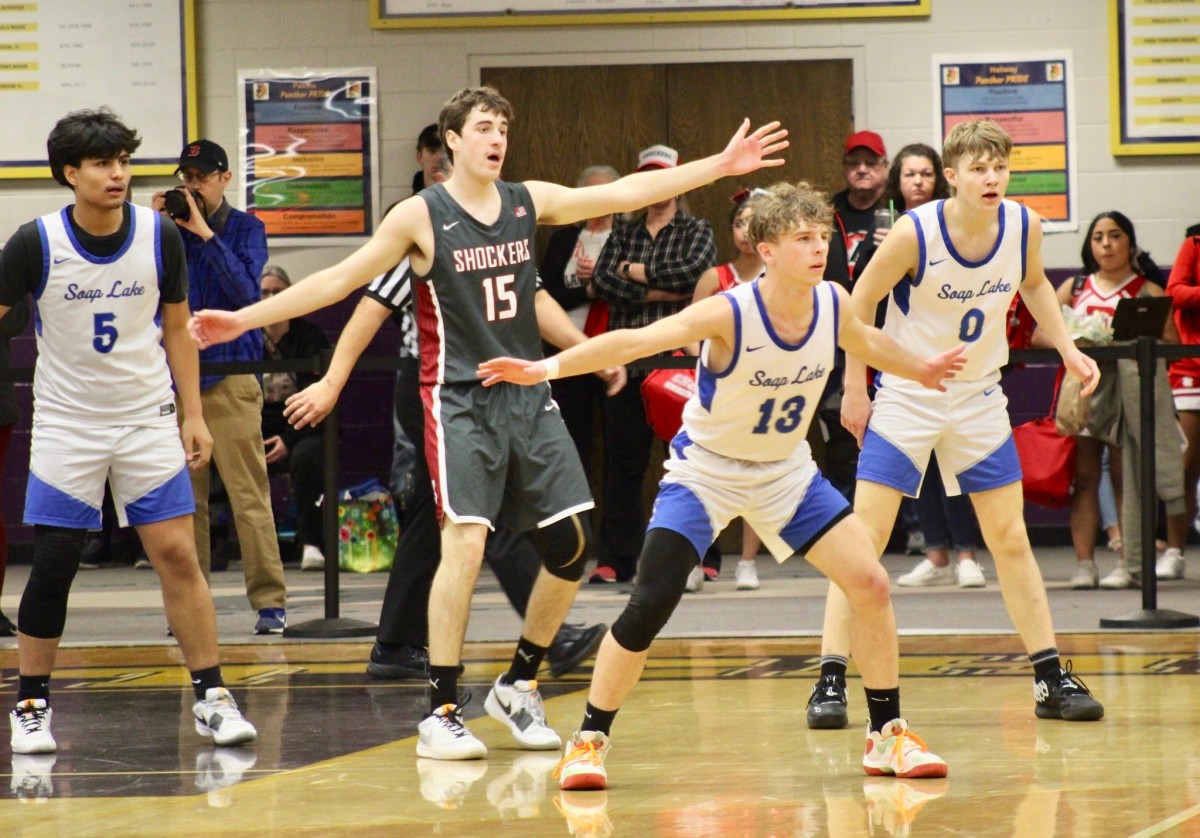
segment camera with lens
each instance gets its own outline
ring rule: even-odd
[[[164,206],[169,217],[185,221],[190,219],[190,208],[183,192],[186,188],[182,186],[164,193]],[[189,190],[198,208],[203,211],[204,199],[197,190]]]

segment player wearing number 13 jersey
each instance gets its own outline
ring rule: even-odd
[[[824,197],[804,184],[783,183],[749,198],[750,239],[766,266],[766,274],[751,284],[699,301],[681,312],[637,329],[611,330],[542,363],[497,357],[479,369],[488,385],[502,381],[539,386],[546,377],[580,374],[614,361],[627,362],[677,346],[702,341],[696,394],[688,401],[649,525],[633,593],[600,649],[581,729],[568,746],[555,774],[563,790],[606,788],[605,753],[614,716],[642,672],[650,645],[680,601],[689,572],[731,519],[740,516],[750,523],[779,562],[798,551],[851,595],[859,634],[855,650],[869,699],[870,721],[863,765],[867,773],[917,777],[944,777],[947,765],[910,734],[900,715],[896,633],[885,572],[871,554],[870,539],[842,496],[819,474],[804,438],[838,347],[860,354],[878,367],[935,388],[960,365],[961,345],[925,361],[845,312],[841,287],[823,281],[832,213]]]

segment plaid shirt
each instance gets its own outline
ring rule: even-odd
[[[610,303],[609,329],[641,327],[678,312],[689,304],[696,284],[703,272],[715,264],[716,252],[711,226],[705,221],[680,212],[652,238],[643,222],[616,226],[605,244],[595,268],[592,281],[596,297]],[[647,284],[642,284],[618,275],[617,269],[622,262],[642,263],[646,266]],[[676,302],[646,302],[646,291],[654,289],[686,294],[686,298]]]

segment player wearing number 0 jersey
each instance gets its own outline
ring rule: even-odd
[[[873,406],[868,397],[863,362],[848,355],[841,422],[861,443],[854,508],[868,529],[877,554],[881,555],[894,525],[901,495],[917,495],[933,450],[948,494],[969,492],[1015,627],[1019,631],[1034,670],[1035,713],[1038,717],[1088,722],[1103,717],[1104,708],[1060,660],[1044,585],[1024,524],[1021,474],[998,372],[1007,359],[1006,314],[1017,291],[1069,372],[1083,382],[1082,393],[1091,394],[1100,378],[1097,365],[1074,346],[1041,260],[1041,219],[1004,198],[1010,175],[1011,137],[993,121],[972,119],[952,127],[942,149],[946,175],[955,196],[906,213],[890,231],[855,286],[850,305],[859,317],[872,316],[880,299],[891,294],[884,329],[906,348],[920,353],[964,341],[967,363],[962,375],[941,393],[924,393],[884,373]],[[821,677],[809,701],[808,724],[818,729],[846,725],[845,675],[852,628],[846,596],[830,585],[823,631]]]
[[[935,451],[948,494],[983,491],[1020,480],[1020,470],[1006,409],[1007,399],[998,386],[1000,368],[1007,362],[1009,348],[1005,331],[994,324],[1004,323],[1013,298],[1025,278],[1029,220],[1026,208],[1006,199],[1000,202],[995,243],[982,259],[970,260],[959,253],[947,233],[943,201],[930,202],[906,213],[916,229],[919,262],[913,275],[902,278],[890,293],[883,330],[902,345],[918,353],[939,352],[964,341],[967,345],[965,367],[943,394],[926,391],[887,373],[878,375],[879,387],[859,460],[858,478],[894,487],[909,496],[917,496],[931,449]]]

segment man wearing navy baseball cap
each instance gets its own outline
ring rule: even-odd
[[[212,459],[226,487],[240,543],[248,597],[257,615],[255,634],[281,634],[286,624],[286,587],[271,508],[261,424],[262,394],[258,379],[254,374],[203,375],[200,382],[203,413],[215,440]],[[232,178],[227,153],[218,143],[201,138],[186,145],[181,151],[176,173],[189,208],[187,216],[173,216],[184,242],[188,271],[188,300],[191,310],[216,309],[235,311],[260,300],[260,276],[268,257],[264,222],[231,206],[223,195]],[[193,519],[200,564],[207,578],[211,567],[209,512],[210,473],[208,469],[191,473],[196,509]],[[262,361],[263,355],[262,332],[254,329],[234,341],[200,350],[200,362]],[[153,209],[165,210],[165,191],[153,196]]]

